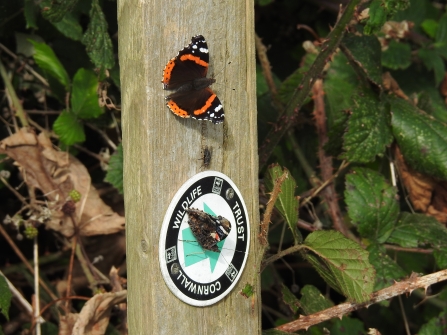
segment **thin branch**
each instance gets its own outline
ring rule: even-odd
[[[439,282],[447,280],[447,270],[443,270],[438,272],[421,277],[410,276],[410,278],[400,282],[396,282],[394,285],[378,291],[371,294],[370,300],[362,303],[357,303],[347,302],[313,314],[306,316],[301,315],[298,319],[289,323],[280,326],[274,329],[287,332],[295,332],[302,329],[307,329],[312,326],[336,317],[341,318],[345,315],[357,310],[368,307],[372,304],[391,299],[393,297],[405,294],[410,294],[415,290],[421,288],[426,290],[429,286]]]

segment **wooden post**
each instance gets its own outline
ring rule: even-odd
[[[257,118],[255,87],[254,1],[220,1],[198,0],[192,1],[118,0],[119,47],[122,99],[124,162],[124,184],[126,219],[128,284],[128,314],[129,334],[258,334],[261,329],[260,314],[261,310],[259,268],[261,254],[256,254],[259,223],[258,189]],[[162,278],[158,258],[159,235],[164,215],[173,196],[185,181],[202,170],[202,150],[205,146],[212,147],[212,157],[209,169],[219,171],[229,176],[241,191],[247,207],[251,225],[251,243],[249,256],[243,275],[233,291],[217,304],[206,307],[195,307],[185,304],[172,294]],[[216,73],[216,82],[212,87],[222,102],[225,112],[225,123],[216,125],[210,122],[178,118],[167,109],[164,97],[169,93],[162,89],[161,81],[164,65],[197,34],[203,34],[207,41],[210,54],[210,76]],[[248,283],[254,286],[255,296],[247,299],[238,293]]]

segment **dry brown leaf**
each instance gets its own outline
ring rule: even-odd
[[[100,335],[104,334],[109,322],[111,310],[115,305],[125,302],[127,298],[127,291],[125,290],[119,292],[98,294],[89,299],[83,307],[79,314],[69,314],[65,317],[61,317],[59,335]]]
[[[62,212],[62,207],[69,198],[69,193],[73,190],[77,190],[81,195],[80,201],[76,203],[76,210],[73,216],[80,235],[88,236],[102,234],[111,234],[123,230],[125,219],[116,213],[101,200],[96,189],[91,184],[91,178],[85,166],[74,157],[65,152],[57,151],[45,133],[41,133],[37,136],[31,128],[21,128],[23,129],[0,142],[0,153],[4,153],[16,161],[27,185],[32,189],[39,188],[49,201],[48,207],[52,212],[52,218],[45,223],[47,228],[55,230],[66,236],[72,236],[75,231],[72,217]]]
[[[395,153],[396,165],[400,173],[403,184],[408,192],[410,201],[413,205],[415,210],[420,211],[426,214],[434,217],[441,223],[447,223],[447,182],[441,182],[413,170],[407,166],[401,153],[398,147],[396,145]]]

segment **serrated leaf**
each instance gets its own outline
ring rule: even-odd
[[[290,291],[288,287],[283,284],[281,284],[281,289],[282,301],[289,307],[291,311],[295,314],[297,313],[299,308],[300,308],[300,303],[296,296]]]
[[[418,55],[421,60],[429,71],[434,71],[435,82],[436,87],[443,80],[445,71],[445,66],[444,62],[442,58],[438,53],[436,49],[427,49],[423,48],[418,51]]]
[[[408,68],[411,64],[411,46],[407,43],[402,43],[392,40],[391,40],[389,44],[387,49],[382,53],[382,65],[388,68],[395,70]]]
[[[76,143],[81,143],[85,141],[85,135],[82,123],[78,119],[75,114],[64,111],[58,116],[53,125],[53,130],[59,137],[60,141],[67,145],[72,145]]]
[[[12,294],[10,290],[7,282],[5,278],[1,273],[0,276],[0,311],[5,317],[9,322],[9,310],[12,297]]]
[[[106,176],[104,180],[110,183],[118,190],[120,194],[123,194],[123,150],[122,143],[120,143],[117,148],[116,152],[110,157],[109,165]]]
[[[78,21],[71,13],[67,13],[60,21],[56,22],[53,23],[57,30],[61,32],[62,34],[71,39],[76,41],[80,41],[81,40],[83,35],[81,34],[83,33],[82,28]]]
[[[61,21],[65,14],[69,12],[73,9],[76,4],[78,0],[60,0],[56,1],[52,0],[43,0],[40,4],[42,15],[43,17],[53,23]]]
[[[374,290],[375,291],[388,287],[394,284],[394,281],[398,281],[403,278],[407,275],[405,271],[393,260],[386,254],[386,250],[383,246],[376,244],[370,244],[367,249],[369,253],[369,261],[374,267],[376,271],[376,280]]]
[[[333,306],[333,303],[322,295],[320,291],[314,286],[310,285],[305,285],[300,292],[301,293],[300,306],[306,316],[329,308]]]
[[[37,8],[35,4],[34,0],[25,0],[24,7],[24,14],[26,22],[26,29],[33,28],[33,29],[37,29],[38,27],[36,22],[37,16]]]
[[[68,74],[63,66],[53,51],[48,45],[44,43],[40,43],[29,39],[29,42],[33,44],[35,52],[34,53],[34,59],[39,67],[43,70],[49,75],[56,79],[60,83],[68,90],[70,82]]]
[[[92,6],[90,12],[90,21],[87,29],[83,37],[82,41],[86,48],[88,55],[96,67],[109,69],[113,67],[115,62],[114,59],[112,42],[108,33],[108,25],[101,8],[98,0],[92,0]]]
[[[390,125],[390,115],[384,103],[380,102],[372,91],[362,91],[353,97],[354,102],[351,115],[349,118],[347,131],[344,137],[344,147],[345,153],[341,155],[341,158],[346,159],[352,162],[366,163],[374,160],[377,155],[382,156],[385,150],[386,146],[390,144],[392,140]]]
[[[381,53],[381,46],[376,36],[357,36],[352,34],[347,36],[342,40],[342,45],[345,47],[344,52],[348,59],[360,69],[371,82],[380,87],[382,82]]]
[[[339,118],[340,111],[349,109],[352,106],[353,102],[351,98],[352,94],[356,91],[359,84],[358,76],[343,53],[340,52],[336,54],[327,71],[326,78],[324,81],[324,87],[325,97],[327,101],[327,108],[329,108],[332,118]]]
[[[93,71],[80,68],[75,75],[73,79],[71,100],[72,112],[79,117],[85,119],[97,117],[103,113],[103,109],[99,106],[97,93],[98,83],[97,77]]]
[[[423,325],[417,333],[419,335],[444,335],[447,331],[447,315],[445,311],[442,311],[437,317],[430,319],[427,323]]]
[[[295,192],[296,184],[294,179],[285,167],[283,172],[280,166],[275,165],[268,168],[267,177],[265,183],[269,191],[272,192],[275,184],[280,177],[286,172],[287,176],[281,186],[280,191],[275,206],[287,223],[293,235],[296,244],[302,241],[302,237],[298,230],[296,225],[298,220],[298,201],[294,194]]]
[[[444,247],[447,243],[447,229],[434,218],[423,214],[412,214],[403,212],[400,217],[391,235],[387,241],[389,243],[394,243],[404,247],[414,247],[430,245],[434,248],[438,249]]]
[[[254,292],[254,288],[251,284],[247,283],[246,284],[242,290],[241,289],[241,293],[244,297],[249,298],[253,296]]]
[[[331,287],[355,302],[363,302],[368,300],[373,290],[375,279],[375,270],[369,262],[369,254],[356,243],[348,239],[338,232],[334,231],[315,231],[308,235],[303,245],[307,247],[308,251],[302,254],[311,264]]]
[[[399,206],[397,200],[397,189],[386,182],[382,175],[372,170],[364,168],[358,168],[346,176],[345,200],[348,207],[348,213],[353,223],[358,226],[358,230],[361,236],[370,240],[382,243],[386,241],[392,232],[396,223],[399,213]]]
[[[392,96],[389,100],[391,106],[392,122],[392,130],[395,138],[401,150],[405,160],[412,168],[424,174],[447,180],[447,126],[426,114],[421,112],[409,102]]]

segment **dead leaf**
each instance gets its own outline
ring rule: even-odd
[[[102,234],[112,234],[124,229],[125,218],[117,214],[101,200],[96,189],[91,184],[91,178],[86,168],[79,160],[65,152],[57,151],[45,133],[41,133],[37,136],[31,128],[21,128],[23,129],[0,142],[0,153],[4,153],[15,160],[23,176],[24,180],[31,189],[36,188],[42,191],[49,201],[48,206],[53,214],[50,220],[45,223],[47,228],[55,230],[68,237],[73,235],[75,231],[75,225],[80,235],[88,236]],[[81,195],[80,201],[76,203],[76,210],[72,217],[61,211],[63,205],[69,198],[69,193],[73,190],[78,191]]]
[[[419,211],[436,218],[440,222],[446,224],[447,222],[447,183],[442,181],[442,182],[413,170],[407,166],[401,153],[399,148],[396,146],[395,152],[396,164],[401,176],[402,181],[408,193],[410,201],[413,205],[415,210]]]
[[[61,318],[59,335],[100,335],[104,334],[108,325],[112,308],[116,305],[125,302],[127,298],[127,291],[126,290],[114,293],[109,293],[97,294],[87,301],[79,314],[69,314]]]

